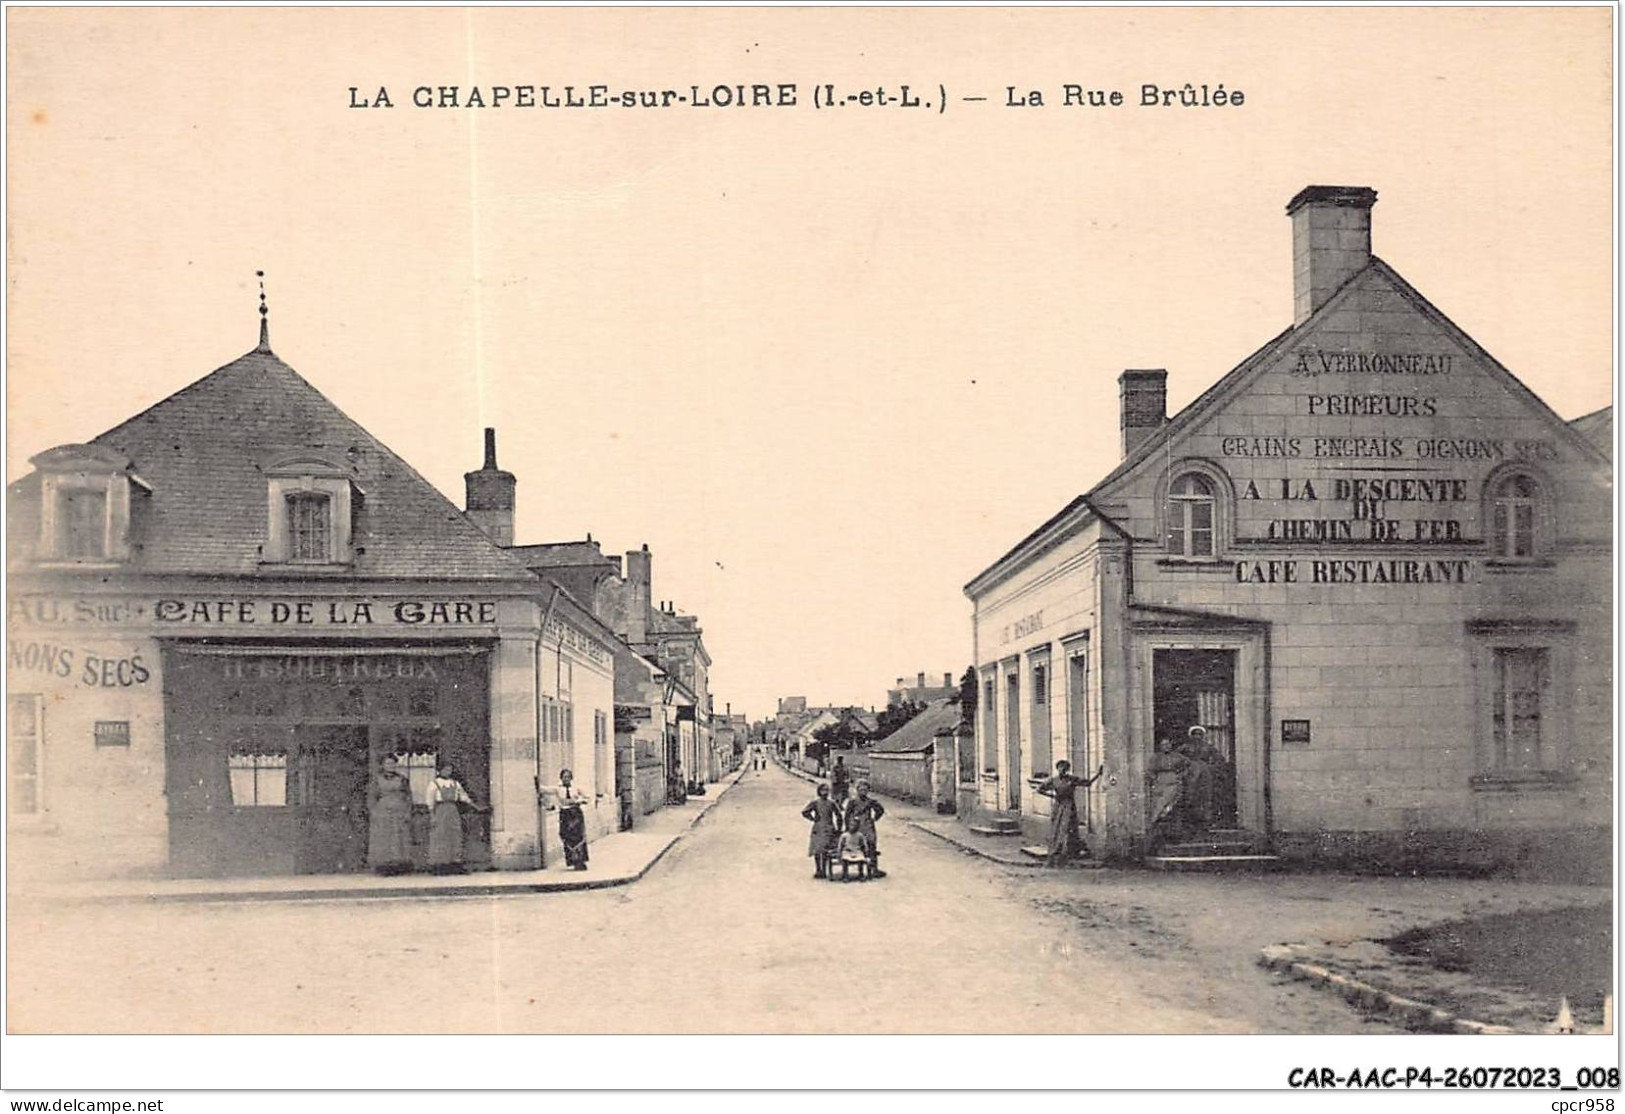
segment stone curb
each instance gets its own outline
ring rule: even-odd
[[[693,815],[685,828],[672,834],[636,871],[595,878],[554,877],[529,881],[501,881],[501,872],[493,872],[492,881],[457,884],[315,889],[211,891],[195,890],[172,893],[137,893],[42,895],[54,902],[64,904],[241,904],[332,900],[346,901],[415,898],[482,897],[522,894],[576,892],[625,886],[640,880],[679,842],[686,837],[739,780],[738,775],[716,784],[717,789]]]
[[[965,852],[1001,865],[1030,869],[1041,868],[1045,865],[1042,861],[1025,857],[1019,860],[1002,858],[976,846],[954,839],[951,835],[936,830],[920,822],[904,818],[904,822],[913,829],[923,832]]]
[[[1440,1007],[1383,990],[1354,977],[1336,972],[1324,966],[1296,958],[1292,945],[1271,945],[1262,949],[1258,961],[1261,966],[1337,993],[1352,1007],[1365,1013],[1381,1015],[1399,1020],[1408,1028],[1428,1032],[1466,1034],[1512,1034],[1513,1029],[1461,1017]]]

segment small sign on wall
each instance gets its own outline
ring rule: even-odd
[[[1281,741],[1283,746],[1309,746],[1311,739],[1311,721],[1307,719],[1282,719],[1281,724]]]
[[[108,747],[130,747],[130,725],[128,721],[96,721],[94,725],[94,744],[97,748]]]

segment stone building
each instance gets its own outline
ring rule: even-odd
[[[919,671],[912,686],[905,677],[897,677],[895,686],[887,691],[887,707],[896,707],[904,703],[927,704],[956,696],[959,691],[959,686],[952,673],[943,672],[941,685],[928,684],[927,674]]]
[[[274,355],[263,323],[258,347],[87,443],[60,446],[33,457],[34,471],[8,488],[8,736],[11,860],[23,873],[109,875],[322,873],[365,869],[371,780],[383,755],[397,755],[420,805],[413,837],[421,860],[427,819],[421,796],[437,760],[449,760],[474,798],[491,812],[469,819],[470,864],[527,870],[557,857],[557,842],[538,809],[536,781],[553,761],[571,761],[584,771],[582,789],[603,794],[585,750],[607,738],[613,707],[613,633],[491,541],[460,509]],[[609,826],[595,812],[590,831]]]
[[[1290,201],[1295,306],[1292,324],[1169,419],[1163,370],[1129,370],[1120,375],[1122,463],[967,584],[979,685],[974,762],[961,764],[960,810],[1018,818],[1036,836],[1049,810],[1029,781],[1066,756],[1081,773],[1104,763],[1108,776],[1079,800],[1091,843],[1118,857],[1140,857],[1172,841],[1326,861],[1406,867],[1515,868],[1607,876],[1612,814],[1611,458],[1564,421],[1371,250],[1372,189],[1309,186]],[[1200,790],[1168,791],[1190,764],[1169,753],[1200,727],[1210,749]]]
[[[710,658],[696,616],[679,614],[674,604],[652,599],[652,555],[647,546],[625,553],[624,561],[604,555],[598,542],[589,537],[583,541],[514,546],[511,552],[540,576],[564,586],[573,599],[580,600],[616,635],[622,647],[643,664],[627,659],[617,689],[618,722],[628,730],[616,732],[623,751],[630,746],[636,768],[644,771],[643,779],[632,791],[648,806],[656,799],[649,782],[656,764],[656,742],[663,781],[668,783],[661,799],[681,803],[689,789],[717,780],[732,767],[732,736],[723,747],[715,738],[709,679]]]

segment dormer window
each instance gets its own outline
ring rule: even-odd
[[[352,560],[352,510],[359,491],[344,468],[322,458],[302,457],[281,461],[267,469],[269,526],[266,553],[267,563],[309,565],[348,565]]]
[[[132,491],[147,492],[151,488],[133,472],[131,462],[116,451],[97,445],[66,445],[31,458],[40,475],[40,532],[38,542],[38,559],[46,564],[100,566],[129,559]]]

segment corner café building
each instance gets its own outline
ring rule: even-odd
[[[1611,462],[1371,251],[1372,189],[1310,186],[1291,200],[1295,322],[1169,420],[1163,371],[1125,371],[1120,379],[1123,462],[969,583],[979,692],[974,761],[961,764],[960,813],[1016,817],[1034,835],[1047,823],[1048,803],[1027,782],[1067,756],[1081,773],[1105,762],[1109,776],[1080,797],[1080,812],[1096,854],[1139,858],[1151,849],[1153,747],[1201,725],[1235,771],[1205,841],[1319,861],[1409,867],[1513,868],[1606,877],[1612,824]]]
[[[259,347],[92,441],[42,452],[9,493],[8,751],[11,866],[22,876],[208,875],[346,872],[366,869],[369,797],[379,759],[393,753],[413,785],[413,850],[420,861],[428,839],[423,794],[438,760],[447,760],[486,814],[466,817],[469,865],[531,870],[558,857],[556,833],[538,806],[537,779],[552,783],[563,760],[604,815],[588,817],[591,836],[613,827],[615,803],[604,753],[613,744],[613,636],[572,600],[524,569],[408,465],[348,418],[272,353],[263,329]]]

